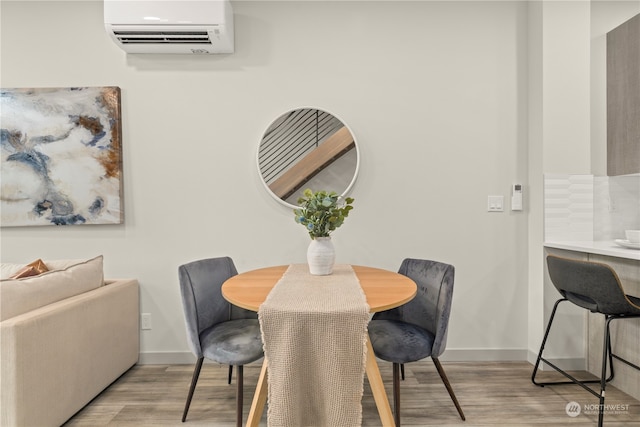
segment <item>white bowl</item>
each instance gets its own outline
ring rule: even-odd
[[[625,236],[627,240],[631,243],[640,243],[640,230],[625,230]]]

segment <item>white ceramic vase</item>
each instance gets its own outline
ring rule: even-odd
[[[307,254],[307,258],[310,274],[315,275],[328,275],[332,274],[333,267],[335,260],[335,250],[330,237],[318,237],[312,239],[308,247]]]

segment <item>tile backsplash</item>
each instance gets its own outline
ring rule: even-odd
[[[576,241],[609,240],[624,238],[624,229],[640,229],[640,174],[606,177],[598,177],[590,175],[549,174],[544,176],[544,195],[545,241]]]
[[[640,229],[640,175],[624,175],[626,176],[603,177],[596,178],[596,181],[603,181],[597,185],[595,210],[594,236],[595,240],[603,240],[624,239],[624,229]]]
[[[544,175],[544,201],[545,241],[593,241],[594,217],[594,177],[590,175]]]

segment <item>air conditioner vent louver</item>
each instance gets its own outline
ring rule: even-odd
[[[105,30],[113,42],[127,53],[136,54],[217,54],[234,52],[234,18],[230,0],[104,0],[104,20]]]
[[[195,31],[191,32],[185,31],[113,31],[120,42],[124,44],[204,44],[211,45],[212,43],[206,31]]]

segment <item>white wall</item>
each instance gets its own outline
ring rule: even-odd
[[[543,40],[543,2],[528,2],[528,130],[528,186],[525,190],[527,195],[526,199],[530,207],[527,228],[528,262],[528,278],[527,300],[528,318],[527,333],[529,354],[528,359],[534,363],[537,350],[543,337],[544,319],[544,290],[542,286],[544,269],[543,254],[543,235],[544,223],[542,205],[543,207],[543,97],[542,93],[543,79],[542,59],[544,51]]]
[[[545,265],[543,246],[544,219],[542,213],[544,201],[542,180],[544,173],[570,171],[589,173],[590,165],[589,124],[590,82],[589,65],[590,5],[588,1],[529,2],[529,123],[529,171],[531,210],[528,226],[529,269],[528,274],[528,335],[529,361],[535,360],[549,312],[558,295],[555,289],[543,286]],[[558,354],[585,359],[581,341],[576,347],[567,346],[566,342],[554,341],[551,346]]]
[[[528,186],[528,16],[525,2],[235,2],[236,54],[218,56],[127,56],[110,41],[102,26],[102,2],[17,2],[1,1],[1,87],[114,86],[122,88],[125,198],[125,225],[117,226],[2,228],[1,259],[7,262],[26,262],[36,258],[75,258],[104,254],[106,277],[137,277],[141,285],[141,311],[152,314],[153,330],[142,332],[143,361],[189,361],[178,287],[177,266],[200,257],[232,255],[240,271],[275,264],[304,262],[308,237],[289,211],[266,195],[255,169],[255,150],[264,130],[280,113],[299,106],[314,106],[333,112],[348,124],[358,140],[362,154],[361,173],[352,192],[356,210],[334,237],[339,262],[369,265],[396,270],[404,257],[423,257],[451,263],[456,266],[456,290],[446,357],[453,358],[523,358],[527,348],[528,244],[527,216],[542,206],[527,206],[523,212],[509,212],[509,186],[516,181]],[[488,194],[505,194],[506,212],[486,213]]]
[[[543,49],[542,61],[543,83],[542,87],[543,105],[543,173],[590,173],[590,135],[590,1],[551,1],[543,3]]]

